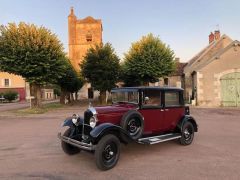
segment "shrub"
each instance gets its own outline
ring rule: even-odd
[[[7,101],[12,102],[12,101],[17,99],[18,95],[18,93],[14,91],[8,91],[4,93],[3,96]]]

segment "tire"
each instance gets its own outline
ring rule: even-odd
[[[97,145],[96,149],[95,150],[95,156],[96,164],[99,169],[104,171],[112,168],[117,164],[120,154],[120,143],[119,139],[115,136],[111,134],[107,135],[102,137],[102,138]]]
[[[80,149],[69,144],[63,141],[61,141],[61,145],[64,152],[69,155],[73,155],[79,153],[81,150]],[[70,128],[66,130],[63,135],[67,137],[69,137],[71,132],[71,129]]]
[[[144,128],[144,122],[142,117],[140,113],[136,111],[130,111],[126,113],[125,113],[122,118],[120,124],[122,128],[126,131],[127,131],[128,135],[134,140],[136,140],[140,138],[142,136]],[[127,138],[126,135],[122,134],[121,136],[124,140],[125,141],[130,141],[125,138]]]
[[[185,145],[190,145],[192,143],[194,136],[194,128],[192,123],[190,122],[185,122],[182,128],[182,137],[180,139],[180,144]]]

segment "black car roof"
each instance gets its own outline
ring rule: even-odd
[[[179,91],[183,91],[183,89],[181,88],[173,87],[161,86],[163,87],[157,86],[152,87],[146,86],[142,86],[140,87],[127,87],[115,88],[111,90],[114,91],[121,91],[122,89],[122,91],[126,90],[124,91],[129,90],[148,90],[146,89],[153,90],[170,90]]]

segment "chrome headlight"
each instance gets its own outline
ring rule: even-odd
[[[97,120],[96,116],[92,116],[89,121],[89,125],[93,128],[96,126]]]
[[[73,124],[77,125],[78,121],[79,115],[75,114],[72,115],[72,120]]]

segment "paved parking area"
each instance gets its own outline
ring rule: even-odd
[[[192,115],[196,118],[199,125],[199,133],[196,134],[193,145],[188,146],[181,146],[175,141],[149,146],[134,144],[122,146],[120,159],[117,165],[114,169],[104,172],[98,170],[95,165],[94,156],[86,151],[74,156],[69,156],[63,153],[60,147],[60,143],[57,137],[57,133],[60,129],[60,125],[65,117],[70,115],[74,112],[84,113],[85,107],[68,107],[70,108],[60,109],[40,115],[30,115],[23,117],[8,113],[4,113],[0,114],[0,179],[51,179],[55,180],[70,179],[117,179],[121,180],[130,179],[195,179],[240,179],[240,109],[213,109],[195,108],[191,109]]]

